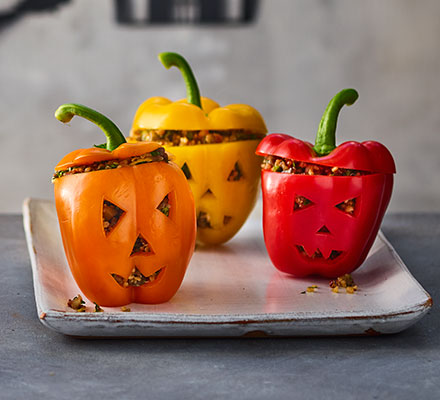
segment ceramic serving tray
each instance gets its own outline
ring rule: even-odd
[[[384,236],[380,232],[364,264],[352,274],[359,290],[353,294],[332,292],[325,278],[295,279],[276,270],[272,265],[265,249],[260,219],[257,212],[248,221],[236,237],[225,245],[213,248],[197,247],[182,285],[173,299],[167,303],[158,305],[130,304],[131,312],[122,312],[120,308],[103,307],[104,312],[94,313],[94,304],[86,300],[87,312],[78,314],[67,306],[67,301],[81,292],[72,277],[63,250],[54,204],[47,200],[27,199],[23,205],[24,225],[32,266],[37,313],[42,323],[53,330],[68,335],[86,337],[211,337],[337,335],[370,335],[399,332],[414,324],[428,311],[432,304],[432,299],[411,274]],[[314,293],[306,291],[307,286],[318,285]]]

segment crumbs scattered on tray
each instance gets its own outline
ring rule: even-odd
[[[345,288],[346,293],[350,294],[354,294],[358,289],[358,287],[354,281],[351,275],[352,274],[346,274],[340,277],[339,277],[334,280],[330,281],[329,284],[330,287],[334,293],[339,293],[339,289],[341,288]]]
[[[358,286],[355,283],[351,275],[350,274],[346,274],[339,277],[329,282],[329,285],[333,293],[340,293],[340,288],[345,289],[345,292],[349,294],[354,294],[358,290]],[[317,293],[318,285],[310,285],[303,291],[299,294],[313,293]]]
[[[69,299],[67,303],[68,307],[69,307],[78,312],[85,312],[86,310],[85,302],[84,301],[81,296],[81,295],[78,294],[78,295],[73,298],[74,299]]]
[[[86,312],[86,307],[85,303],[80,294],[79,294],[73,298],[68,300],[67,305],[71,308],[77,312]],[[104,312],[104,310],[98,303],[94,302],[94,308],[93,312]],[[126,306],[123,306],[120,308],[122,312],[131,312],[130,308]],[[42,318],[43,320],[46,316],[45,312],[40,315],[41,320]]]
[[[300,294],[313,293],[315,293],[318,288],[318,286],[316,285],[310,285],[312,286],[308,286],[305,291],[300,292]]]

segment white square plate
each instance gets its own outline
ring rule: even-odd
[[[352,275],[359,288],[355,294],[333,293],[324,278],[295,279],[276,270],[272,265],[265,249],[260,218],[250,218],[236,237],[226,244],[215,248],[197,248],[192,259],[182,285],[176,295],[167,303],[156,305],[130,304],[131,312],[123,312],[118,308],[104,308],[104,313],[93,313],[94,304],[86,300],[87,312],[78,313],[67,307],[67,300],[81,292],[73,279],[64,254],[54,203],[45,200],[27,199],[23,205],[24,225],[32,265],[37,312],[42,323],[55,331],[68,335],[88,337],[202,337],[344,335],[395,333],[406,329],[420,319],[432,306],[432,299],[410,273],[400,258],[383,235],[379,234],[365,262]],[[309,285],[319,285],[315,293],[302,293]]]

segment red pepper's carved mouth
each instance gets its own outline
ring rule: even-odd
[[[124,288],[133,287],[138,287],[146,285],[156,281],[163,275],[164,267],[158,270],[152,274],[148,276],[146,276],[140,272],[138,268],[134,267],[129,277],[126,279],[120,275],[112,273],[111,275],[115,280],[118,284]]]
[[[330,254],[326,259],[318,248],[311,257],[305,250],[303,246],[299,245],[295,245],[299,253],[308,260],[325,260],[329,261],[334,260],[339,257],[340,257],[343,252],[341,251],[336,250],[332,250]]]

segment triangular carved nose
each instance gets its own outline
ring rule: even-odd
[[[202,198],[208,196],[212,196],[216,197],[215,196],[211,190],[211,189],[208,188],[206,192],[203,194]]]
[[[145,240],[141,234],[139,234],[134,245],[131,253],[130,256],[139,255],[153,255],[154,253],[152,249],[150,244]]]
[[[317,233],[326,234],[330,234],[330,232],[328,228],[324,225],[317,231]]]

